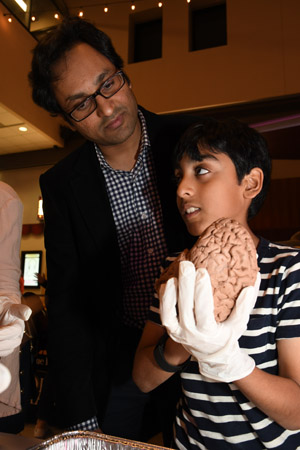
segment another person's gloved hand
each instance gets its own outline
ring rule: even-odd
[[[0,363],[0,394],[6,390],[9,386],[11,381],[11,376],[10,372],[7,367]]]
[[[28,306],[21,304],[12,303],[8,297],[1,296],[0,299],[0,358],[8,355],[18,346],[19,346],[22,340],[25,326],[24,321],[29,319],[31,314],[31,310]]]
[[[239,345],[238,340],[246,330],[250,314],[255,304],[260,283],[260,274],[258,274],[255,286],[249,286],[242,290],[230,315],[223,323],[216,323],[214,316],[214,306],[213,295],[210,278],[206,269],[195,270],[195,266],[190,261],[182,261],[179,265],[179,277],[170,279],[160,290],[160,310],[161,320],[171,338],[175,341],[182,344],[197,360],[199,364],[199,370],[202,375],[214,380],[224,382],[231,382],[243,378],[251,373],[255,366],[254,360]]]

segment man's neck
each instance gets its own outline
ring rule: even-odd
[[[141,128],[140,121],[138,121],[137,126],[133,134],[125,141],[117,145],[103,146],[104,145],[99,146],[100,149],[106,161],[113,169],[117,170],[130,171],[135,165],[138,157],[140,145],[141,135]]]

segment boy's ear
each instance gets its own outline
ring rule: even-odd
[[[260,168],[256,167],[255,167],[246,175],[245,176],[243,180],[244,186],[244,197],[250,199],[252,199],[258,195],[262,188],[264,176],[263,172]]]

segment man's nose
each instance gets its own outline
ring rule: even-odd
[[[96,111],[98,116],[100,117],[103,116],[111,116],[113,112],[114,109],[113,104],[113,99],[111,98],[107,99],[98,94],[95,98],[96,103],[97,107]]]

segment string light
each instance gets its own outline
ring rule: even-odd
[[[104,4],[104,8],[103,9],[104,13],[108,13],[109,9],[108,5],[109,6],[124,3],[124,1],[120,1],[116,0],[106,4],[102,3],[103,6]],[[130,0],[131,5],[130,6],[131,10],[135,12],[136,8],[135,2],[138,1],[143,1],[141,0]],[[84,15],[84,13],[83,9],[80,8],[78,12],[78,16],[81,17],[85,16]],[[163,1],[158,1],[157,5],[160,9],[163,5]],[[55,13],[54,16],[56,20],[59,20],[60,18],[58,13]],[[189,3],[192,1],[190,0],[186,0],[187,3]],[[85,5],[85,7],[94,6],[92,5]]]
[[[111,6],[111,5],[125,3],[122,1],[112,1],[111,3],[107,4],[105,4],[104,9],[104,13],[108,13],[109,10],[108,5]],[[136,7],[135,5],[135,1],[143,1],[141,0],[131,0],[131,5],[130,7],[132,11],[135,11]],[[12,15],[7,13],[8,14],[4,14],[4,16],[8,16],[7,19],[10,24],[13,20]],[[83,9],[80,8],[78,12],[78,17],[83,17],[84,13]],[[60,15],[56,12],[53,17],[57,20],[61,19],[60,18]],[[31,21],[34,22],[38,20],[38,19],[34,14],[31,18]],[[160,9],[163,5],[163,2],[160,0],[157,4]],[[186,0],[187,3],[190,4],[192,0]],[[84,5],[87,6],[92,6],[90,5]]]

